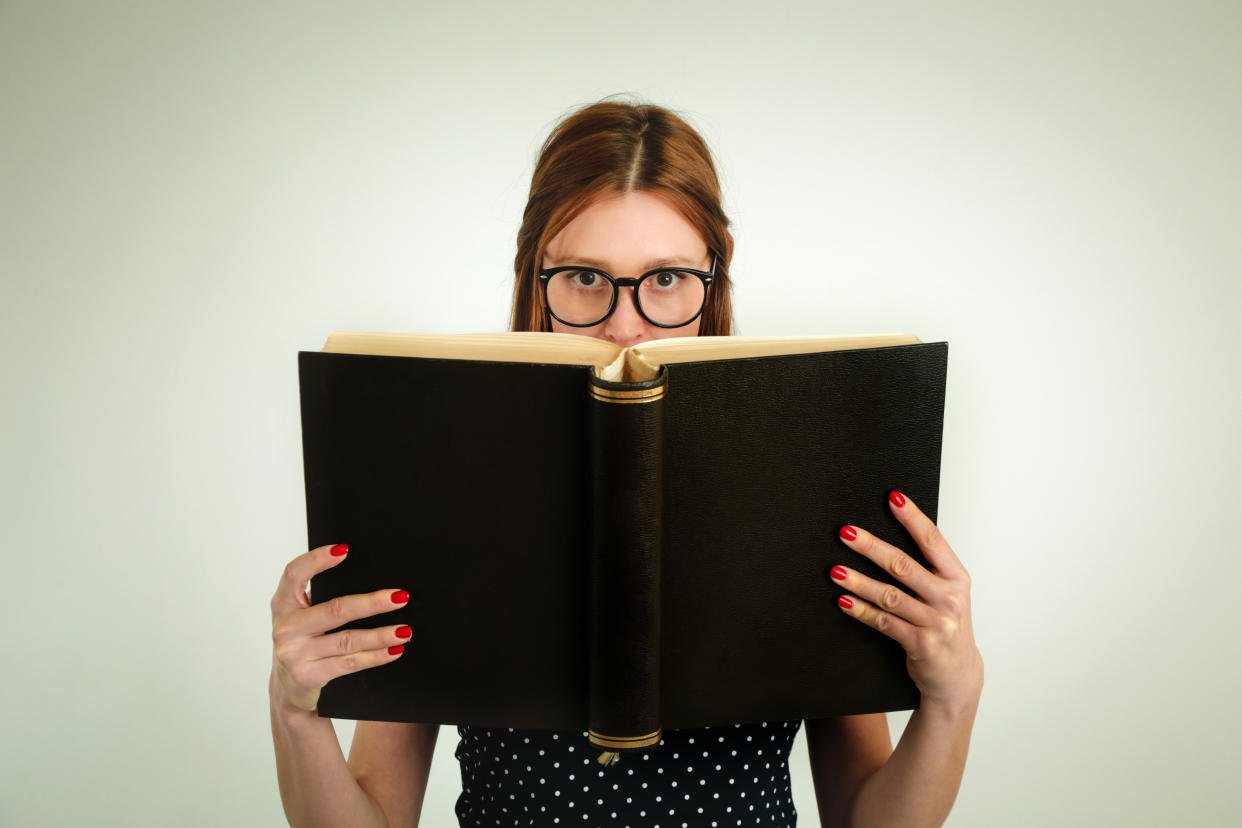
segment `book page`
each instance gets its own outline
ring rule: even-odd
[[[579,335],[544,332],[512,332],[447,335],[439,334],[338,332],[331,333],[321,351],[325,352],[494,361],[509,361],[588,365],[601,368],[615,361],[623,350],[618,345],[596,338]]]
[[[375,333],[337,331],[329,336],[322,350],[327,352],[436,358],[588,365],[594,367],[598,376],[612,381],[639,381],[655,378],[661,365],[676,363],[916,344],[921,340],[910,334],[865,334],[810,336],[720,336],[680,337],[652,340],[624,349],[606,340],[574,334],[543,332],[511,332],[450,335],[438,334]]]
[[[626,349],[624,373],[626,380],[633,381],[653,378],[658,374],[659,366],[684,362],[808,353],[913,344],[921,342],[914,334],[870,334],[809,336],[760,336],[746,337],[722,336],[682,337],[648,341]]]

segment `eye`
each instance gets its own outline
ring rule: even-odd
[[[677,286],[678,282],[686,278],[686,274],[675,272],[666,271],[655,274],[652,279],[656,287],[664,289],[672,288]]]
[[[600,280],[599,275],[591,271],[572,271],[564,274],[571,281],[581,287],[593,287],[597,285]]]

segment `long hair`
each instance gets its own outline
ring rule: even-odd
[[[717,255],[716,272],[700,322],[699,335],[731,335],[733,319],[729,270],[733,249],[730,221],[722,209],[720,187],[711,152],[699,133],[674,112],[656,105],[622,103],[604,100],[577,109],[555,126],[541,147],[532,178],[528,200],[518,234],[510,330],[515,331],[551,331],[550,317],[537,278],[547,244],[581,212],[598,199],[640,190],[663,198],[700,232],[710,251]]]

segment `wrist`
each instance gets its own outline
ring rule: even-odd
[[[961,698],[923,698],[920,703],[919,710],[926,711],[926,715],[933,715],[939,718],[955,721],[965,718],[973,718],[976,712],[981,694],[981,688]]]
[[[317,708],[307,709],[296,704],[292,701],[283,685],[279,680],[274,666],[269,683],[269,696],[272,712],[279,717],[281,721],[287,725],[295,725],[307,721],[319,718]]]

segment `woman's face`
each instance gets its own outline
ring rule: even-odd
[[[566,265],[596,266],[617,278],[637,277],[657,267],[680,266],[706,271],[711,263],[706,243],[693,226],[665,201],[649,192],[633,191],[598,201],[582,212],[551,240],[545,252],[542,268]],[[552,319],[552,331],[597,337],[627,347],[651,339],[698,335],[701,316],[683,327],[663,328],[648,323],[634,307],[633,287],[620,287],[614,312],[600,324],[590,327],[573,327]]]

